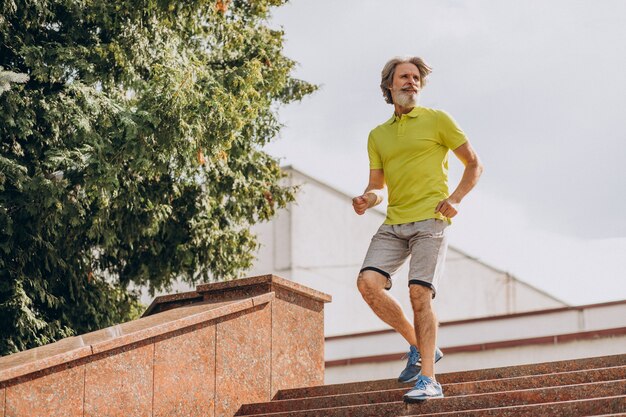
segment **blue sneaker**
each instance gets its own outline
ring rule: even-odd
[[[408,358],[406,367],[401,373],[397,380],[401,383],[407,383],[415,381],[420,373],[421,369],[421,357],[419,352],[416,347],[411,345],[410,350],[404,357]],[[435,348],[435,363],[439,361],[443,356],[443,354],[439,348]]]
[[[442,398],[444,397],[441,385],[439,383],[428,377],[420,374],[416,383],[412,389],[403,396],[404,401],[410,403],[419,402],[433,398]]]

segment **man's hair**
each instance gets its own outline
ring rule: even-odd
[[[420,74],[420,83],[422,87],[426,84],[426,78],[432,71],[431,67],[426,64],[422,58],[414,56],[408,56],[404,57],[394,57],[386,63],[381,73],[381,80],[380,87],[386,102],[393,105],[393,101],[390,89],[395,72],[396,66],[403,63],[412,63],[417,67]]]

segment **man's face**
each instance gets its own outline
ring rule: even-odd
[[[391,88],[390,89],[394,103],[404,107],[414,107],[417,102],[418,94],[421,88],[421,80],[419,71],[416,65],[409,63],[401,63],[396,66]]]

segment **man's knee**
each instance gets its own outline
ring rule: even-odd
[[[416,284],[412,284],[410,287],[410,296],[412,307],[415,312],[429,310],[431,309],[432,295],[433,294],[432,289],[426,286]]]
[[[387,278],[381,274],[374,271],[366,270],[359,273],[357,280],[357,287],[362,296],[366,299],[373,296],[378,292],[383,291],[387,283]]]

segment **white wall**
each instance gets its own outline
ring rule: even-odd
[[[626,353],[626,337],[620,329],[626,328],[626,302],[621,303],[593,305],[576,308],[539,311],[528,314],[496,317],[459,322],[442,323],[438,332],[438,344],[446,356],[437,366],[437,372],[446,372],[568,359]],[[326,373],[326,383],[395,377],[403,367],[400,357],[407,349],[406,343],[396,332],[378,334],[363,334],[350,337],[327,340],[325,344],[325,360],[330,361],[374,357],[380,355],[398,355],[398,361],[381,362],[370,358],[368,363],[353,365],[328,367]],[[612,331],[617,328],[616,336],[605,336],[592,339],[587,338],[564,343],[558,340],[560,335],[577,335],[597,331]],[[530,345],[519,341],[549,337],[554,343]],[[457,351],[477,346],[484,346],[481,350]],[[488,343],[498,343],[498,348],[484,348]],[[446,348],[458,348],[456,353],[446,353]],[[510,343],[512,347],[500,348],[501,342]]]
[[[476,369],[482,369],[525,364],[584,358],[609,355],[622,354],[626,353],[626,335],[617,337],[581,340],[553,345],[530,345],[481,351],[446,354],[442,360],[436,364],[436,373],[443,373]],[[354,365],[329,367],[325,371],[325,384],[330,384],[359,381],[397,378],[406,364],[406,360],[401,360],[399,356],[397,361],[358,364]]]
[[[440,283],[440,295],[434,300],[440,321],[447,321],[527,311],[540,310],[562,306],[565,304],[542,292],[533,288],[504,272],[500,271],[467,256],[454,248],[450,248],[447,256],[444,277]]]

